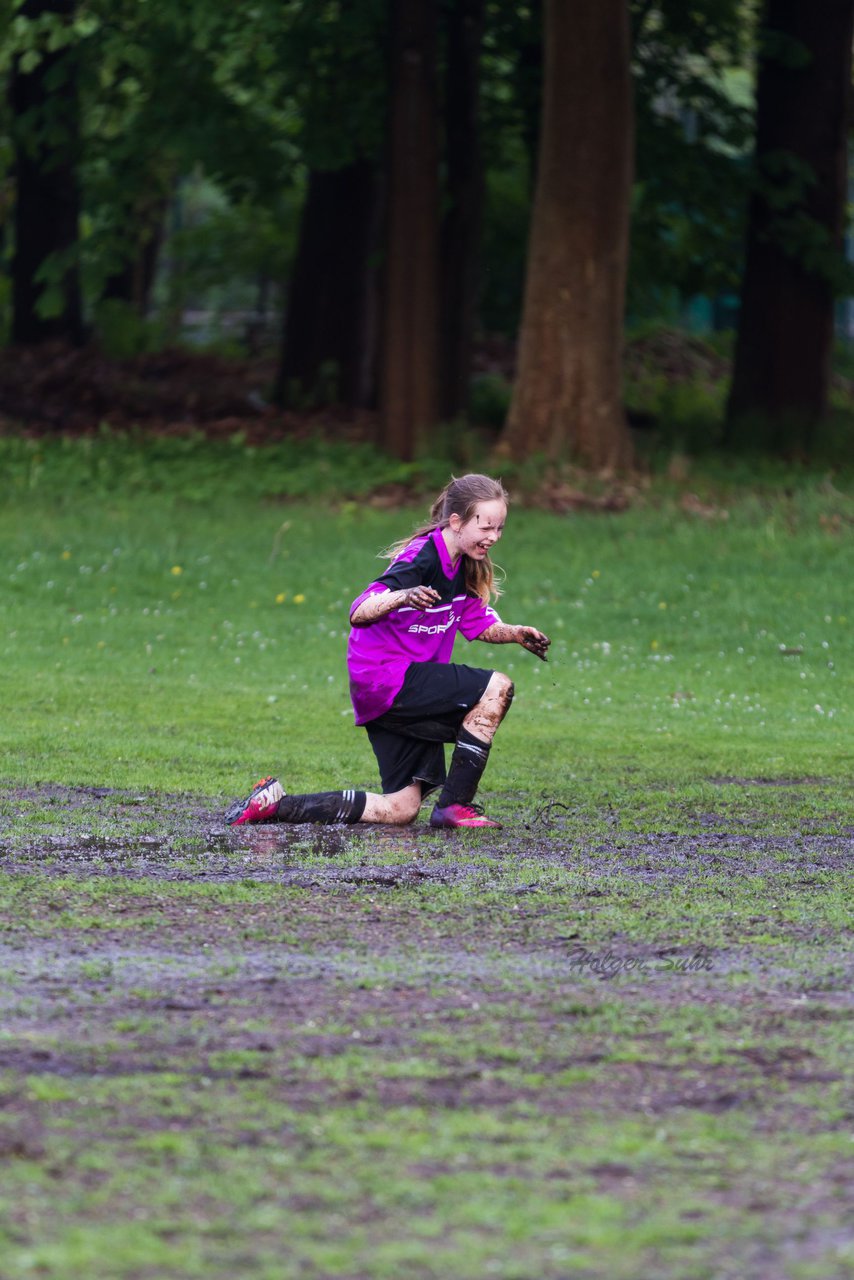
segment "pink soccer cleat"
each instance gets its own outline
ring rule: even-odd
[[[440,828],[500,828],[502,824],[490,819],[483,814],[479,806],[453,803],[442,808],[434,807],[430,820],[430,826]]]
[[[248,823],[261,823],[270,821],[275,818],[279,802],[285,793],[281,783],[275,777],[267,777],[259,780],[247,799],[235,802],[225,813],[225,822],[229,825],[240,825]]]

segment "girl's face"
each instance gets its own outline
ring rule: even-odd
[[[476,560],[482,560],[502,535],[507,515],[507,506],[499,498],[477,503],[473,516],[465,523],[460,515],[452,514],[449,523],[458,553],[467,555]]]

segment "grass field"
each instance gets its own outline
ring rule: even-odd
[[[262,772],[277,771],[291,790],[377,785],[367,738],[352,726],[343,660],[349,602],[375,573],[377,551],[414,524],[426,506],[387,510],[365,498],[376,485],[408,479],[364,451],[104,439],[0,443],[6,490],[0,515],[0,752],[0,1098],[0,1274],[7,1280],[360,1277],[814,1280],[854,1275],[846,1213],[854,1185],[850,1095],[852,778],[851,718],[854,689],[850,477],[705,469],[679,490],[662,478],[641,489],[627,513],[557,516],[515,504],[497,558],[507,573],[500,613],[553,636],[548,666],[517,649],[461,646],[457,659],[509,670],[518,694],[491,757],[482,795],[505,829],[481,836],[407,828],[224,828],[221,809]]]

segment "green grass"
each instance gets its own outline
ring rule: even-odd
[[[344,665],[348,604],[380,565],[374,554],[417,521],[424,506],[388,512],[365,498],[376,482],[440,484],[439,466],[397,470],[366,450],[103,438],[74,442],[0,442],[5,484],[0,520],[0,772],[8,793],[0,797],[0,1264],[3,1280],[303,1280],[530,1280],[710,1280],[854,1276],[844,1214],[851,1195],[848,1077],[852,703],[851,500],[842,477],[710,465],[690,479],[696,502],[659,477],[620,515],[553,515],[514,504],[497,558],[508,572],[502,616],[539,625],[554,638],[548,666],[515,648],[461,645],[457,659],[510,671],[518,694],[491,757],[484,798],[507,825],[487,838],[462,833],[280,830],[222,831],[221,806],[263,771],[279,771],[291,789],[377,785],[367,737],[352,727]]]
[[[509,867],[491,886],[334,894],[270,885],[7,875],[0,877],[0,942],[11,962],[4,984],[1,1150],[8,1153],[0,1199],[5,1276],[20,1277],[226,1277],[483,1276],[707,1277],[760,1275],[769,1256],[780,1277],[809,1275],[776,1252],[781,1240],[800,1243],[827,1275],[849,1275],[851,1256],[834,1231],[845,1187],[848,1036],[838,1000],[847,980],[841,973],[823,990],[826,964],[846,944],[842,877],[803,889],[799,873],[729,884],[725,906],[701,880],[674,894],[617,884],[585,919],[590,876],[569,875],[551,889],[514,900]],[[580,928],[591,949],[651,956],[649,972],[623,972],[611,979],[561,966],[567,933]],[[645,948],[697,934],[715,957],[711,972],[673,976]]]
[[[272,494],[288,491],[288,458],[237,447],[160,457],[109,439],[38,445],[42,470],[15,459],[0,518],[0,635],[1,747],[6,778],[232,794],[257,770],[281,770],[293,788],[375,783],[373,760],[365,736],[352,730],[343,657],[349,602],[379,567],[375,553],[419,518],[418,510],[379,511],[354,498],[273,501]],[[543,666],[518,649],[461,645],[457,659],[505,668],[517,681],[517,700],[490,767],[490,791],[534,793],[596,805],[631,793],[659,812],[669,808],[673,791],[718,775],[843,777],[851,760],[846,722],[852,706],[854,631],[849,585],[851,500],[819,477],[778,477],[766,489],[718,482],[704,495],[727,519],[689,517],[663,485],[627,514],[558,517],[514,507],[497,557],[508,573],[502,615],[538,625],[553,637],[550,663]]]
[[[553,973],[546,982],[519,974],[526,958],[556,956],[549,946],[578,916],[583,886],[525,899],[524,921],[505,893],[464,902],[449,890],[431,893],[436,936],[418,920],[423,893],[397,893],[380,906],[365,892],[328,902],[311,890],[108,881],[7,877],[0,912],[11,936],[56,943],[41,959],[41,1007],[7,1012],[0,1050],[13,1045],[31,1068],[1,1076],[7,1126],[0,1139],[16,1156],[6,1164],[0,1198],[6,1276],[209,1276],[562,1276],[568,1273],[602,1277],[757,1275],[771,1256],[778,1276],[808,1275],[773,1252],[789,1218],[829,1275],[849,1275],[851,1255],[833,1232],[848,1156],[845,1024],[816,987],[816,956],[786,955],[787,981],[754,980],[748,1000],[735,974],[677,978]],[[321,961],[312,976],[289,968],[292,949],[246,943],[243,925],[264,922],[269,945],[278,919],[297,920],[300,947]],[[750,946],[747,914],[772,910],[770,884],[735,885],[729,945]],[[700,885],[676,907],[649,893],[624,905],[622,920],[657,912],[659,940],[678,928],[679,908],[697,909],[704,896]],[[437,975],[435,961],[480,929],[483,969],[474,983],[451,964]],[[159,911],[158,948],[168,935],[182,959],[170,968],[145,947]],[[113,947],[113,965],[94,962],[104,944],[84,931],[94,912]],[[821,896],[811,897],[811,915],[843,942]],[[774,888],[776,908],[795,894],[794,877]],[[614,929],[601,919],[589,936],[594,947]],[[786,947],[792,940],[779,914],[773,942]],[[204,941],[216,950],[217,968],[204,964]],[[366,914],[375,946],[362,951]],[[30,918],[54,923],[33,935]],[[249,994],[263,975],[261,1002]]]

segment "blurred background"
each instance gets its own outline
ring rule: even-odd
[[[3,432],[185,427],[273,440],[289,433],[349,433],[405,460],[440,449],[465,456],[473,438],[514,462],[571,460],[593,470],[632,468],[657,444],[686,451],[751,449],[796,460],[850,461],[854,450],[854,288],[846,233],[853,0],[764,0],[271,0],[2,0],[0,140],[0,413]]]

